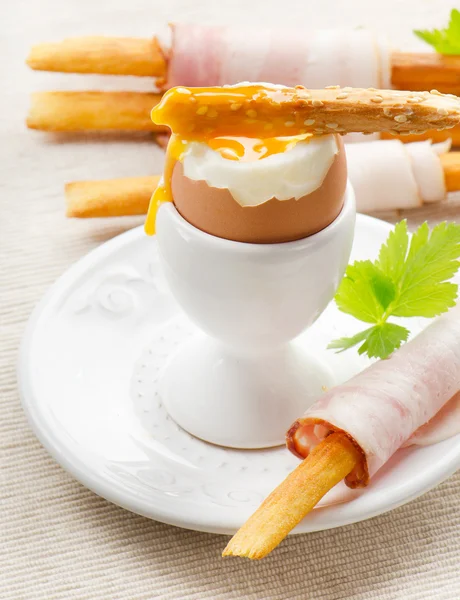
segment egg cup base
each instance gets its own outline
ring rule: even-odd
[[[284,444],[284,433],[292,422],[328,387],[334,384],[334,375],[328,367],[294,343],[289,343],[267,353],[245,355],[237,354],[210,337],[200,333],[181,344],[178,352],[171,357],[163,373],[160,384],[162,402],[172,419],[190,434],[207,442],[226,447],[252,449],[273,447]]]

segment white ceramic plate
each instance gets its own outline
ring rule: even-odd
[[[54,284],[31,316],[22,343],[18,372],[20,391],[24,407],[36,435],[56,460],[83,484],[101,496],[132,511],[160,521],[192,529],[218,533],[234,533],[254,510],[266,494],[296,466],[297,460],[283,448],[258,451],[230,450],[207,444],[182,431],[165,413],[157,387],[157,380],[166,357],[190,331],[191,327],[171,297],[159,269],[155,239],[148,238],[140,227],[113,239],[82,259]],[[435,445],[401,450],[363,492],[349,493],[339,486],[295,529],[296,533],[320,530],[356,522],[382,513],[410,501],[450,476],[460,465],[460,435]],[[298,340],[301,344],[318,343],[318,355],[330,364],[339,380],[345,380],[364,367],[367,362],[352,351],[338,356],[325,349],[331,338],[354,333],[359,324],[330,305],[311,330]],[[391,226],[380,221],[359,214],[352,258],[374,258]],[[347,493],[352,500],[339,504],[329,504],[344,498]],[[412,320],[412,330],[421,326]]]

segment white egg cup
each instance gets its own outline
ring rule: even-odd
[[[162,376],[161,393],[164,404],[171,417],[188,432],[206,441],[235,448],[260,448],[283,444],[285,430],[334,379],[330,369],[314,358],[315,348],[308,355],[292,341],[316,320],[333,297],[347,265],[353,241],[355,218],[355,202],[353,190],[348,183],[341,213],[330,225],[318,233],[298,241],[274,244],[253,244],[230,241],[207,234],[185,221],[170,202],[159,209],[156,224],[159,253],[164,273],[174,297],[201,332],[181,346],[176,354],[171,357]]]

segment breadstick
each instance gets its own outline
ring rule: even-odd
[[[295,88],[250,84],[241,84],[228,87],[190,88],[180,87],[169,90],[152,112],[152,120],[158,124],[170,126],[173,132],[186,137],[216,137],[222,135],[244,135],[248,137],[286,136],[310,132],[314,134],[335,133],[369,133],[389,131],[396,135],[408,133],[421,133],[430,128],[443,129],[450,128],[460,124],[460,100],[455,96],[446,96],[436,91],[415,93],[398,91],[340,87],[336,86],[317,90],[309,90],[300,85]]]
[[[108,130],[165,131],[167,128],[153,124],[150,118],[150,111],[158,102],[162,96],[154,93],[116,92],[72,92],[59,91],[55,92],[41,92],[32,94],[30,110],[26,121],[29,128],[47,131],[76,132],[90,130]]]
[[[452,140],[452,146],[460,146],[460,126],[453,127],[455,128],[440,131],[433,129],[428,129],[424,134],[413,134],[405,135],[399,138],[402,142],[407,143],[420,141],[430,139],[434,143],[442,142],[448,139]],[[395,135],[388,132],[380,132],[380,139],[394,139]]]
[[[453,93],[458,95],[460,92],[460,56],[450,56],[429,52],[419,54],[395,52],[391,58],[392,67],[391,76],[392,85],[397,89],[405,90],[409,89],[414,90],[425,90],[435,88],[444,93]]]
[[[460,190],[460,152],[451,152],[449,153],[441,154],[440,157],[441,163],[444,173],[446,187],[447,191],[451,191],[451,192]]]
[[[288,534],[315,506],[324,495],[351,472],[362,456],[361,450],[343,433],[333,433],[315,447],[308,456],[267,498],[230,541],[224,551],[222,556],[239,556],[254,559],[261,559],[271,552]]]
[[[149,77],[163,77],[166,73],[167,65],[164,53],[157,39],[120,38],[98,37],[71,38],[57,43],[46,43],[32,47],[26,63],[34,70],[56,71],[70,73],[92,73],[116,75],[129,75]]]
[[[151,196],[158,184],[160,176],[147,176],[145,177],[133,177],[107,180],[74,182],[66,184],[65,188],[67,216],[81,218],[138,215],[146,215]]]

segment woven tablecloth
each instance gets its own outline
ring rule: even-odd
[[[444,24],[453,0],[386,0],[385,4],[370,1],[244,0],[129,0],[20,0],[2,3],[1,29],[0,166],[0,600],[102,599],[106,600],[179,599],[308,599],[317,600],[360,599],[460,599],[460,473],[416,501],[381,517],[339,529],[292,537],[263,562],[219,558],[227,538],[167,526],[130,513],[96,496],[70,477],[49,456],[31,433],[19,402],[15,372],[18,346],[28,315],[49,285],[77,259],[114,235],[140,223],[140,219],[73,221],[64,218],[63,184],[70,180],[150,174],[161,169],[162,154],[147,137],[60,137],[27,131],[24,125],[29,91],[42,89],[103,88],[148,89],[151,83],[122,78],[81,77],[29,72],[23,64],[30,44],[75,35],[101,34],[147,36],[172,19],[212,23],[324,26],[369,26],[388,33],[395,43],[416,48],[410,29]],[[441,207],[409,214],[412,225],[427,216],[432,221],[460,216],[460,202],[454,198]]]

